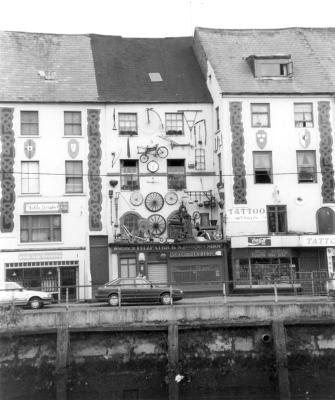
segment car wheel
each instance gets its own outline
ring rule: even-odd
[[[29,305],[31,309],[39,309],[43,307],[43,303],[41,299],[38,297],[34,297],[29,300]]]
[[[108,304],[111,306],[118,306],[119,302],[119,298],[117,294],[111,294],[108,298]]]
[[[163,294],[162,294],[160,299],[162,304],[164,305],[168,305],[171,304],[171,297],[169,293],[165,293]]]

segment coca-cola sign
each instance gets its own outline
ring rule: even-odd
[[[261,236],[251,236],[253,237],[248,237],[248,246],[271,246],[271,237],[265,236],[267,237]]]

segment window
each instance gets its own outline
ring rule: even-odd
[[[313,104],[311,103],[295,103],[294,106],[294,111],[295,127],[301,128],[302,127],[313,127]]]
[[[166,113],[165,118],[166,134],[169,135],[182,135],[183,133],[183,113]]]
[[[122,135],[137,135],[137,114],[135,113],[120,113],[118,114],[119,120],[119,134]]]
[[[37,161],[23,161],[25,162],[21,162],[21,193],[24,194],[35,194],[39,193],[40,188],[39,187],[39,162]]]
[[[48,242],[61,241],[61,215],[26,215],[20,217],[20,232],[21,242]]]
[[[321,207],[317,212],[317,220],[318,234],[334,234],[335,232],[335,215],[334,210],[328,207]]]
[[[136,277],[136,258],[134,257],[131,257],[127,258],[120,258],[120,275],[122,278],[135,277]],[[127,282],[123,282],[123,284],[125,283]]]
[[[216,129],[217,131],[220,130],[220,116],[219,111],[219,107],[218,105],[215,109],[216,113]]]
[[[67,136],[67,135],[72,136],[79,136],[82,134],[81,119],[81,112],[64,111],[64,135]]]
[[[82,193],[83,191],[83,168],[82,161],[67,161],[65,162],[66,174],[66,193]]]
[[[267,206],[267,211],[268,229],[269,233],[286,233],[287,231],[287,214],[286,205],[274,205],[272,206]]]
[[[255,179],[255,183],[272,183],[272,153],[270,152],[253,152],[254,172]]]
[[[298,183],[313,183],[317,182],[316,165],[316,158],[315,151],[309,151],[305,150],[303,151],[297,151],[297,161]]]
[[[176,159],[174,160],[167,160],[168,188],[168,189],[181,190],[186,189],[186,185],[185,160]]]
[[[252,127],[270,127],[270,105],[268,104],[251,104],[251,119]]]
[[[120,224],[121,228],[124,226],[128,229],[129,232],[138,236],[140,232],[139,231],[139,225],[140,215],[134,212],[126,212],[120,219]],[[123,233],[125,233],[123,229],[121,229],[122,234]]]
[[[292,62],[288,63],[272,62],[270,63],[260,63],[259,66],[259,73],[261,77],[287,77],[292,75],[293,71],[293,66]]]
[[[121,160],[120,162],[121,184],[121,190],[137,190],[140,188],[139,183],[139,175],[138,160]]]
[[[35,135],[35,136],[39,134],[39,132],[38,111],[21,111],[21,135]]]
[[[195,149],[195,169],[198,170],[205,170],[205,149],[199,148],[197,149]]]

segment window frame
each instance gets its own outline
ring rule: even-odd
[[[35,136],[33,137],[39,136],[39,111],[37,110],[21,110],[20,113],[20,135],[25,137],[30,136]],[[37,119],[37,120],[32,122],[30,121],[25,121],[23,116],[27,116],[29,113],[33,115],[36,115]],[[28,133],[24,133],[24,127],[29,127],[28,131],[30,132]],[[36,130],[33,130],[33,133],[29,131],[31,131],[32,126],[36,126]]]
[[[139,160],[135,159],[124,159],[120,160],[120,189],[123,191],[133,191],[138,190],[140,189],[139,168]],[[128,168],[124,166],[124,162],[135,162],[136,172],[137,173],[128,172],[124,172],[123,168]],[[130,176],[132,184],[130,186],[126,185],[123,184],[123,179],[127,177],[129,179]],[[136,179],[137,181],[137,186],[136,183]],[[130,167],[132,166],[127,166]]]
[[[287,218],[287,206],[285,205],[268,205],[266,206],[267,212],[267,220],[268,232],[269,234],[274,233],[279,233],[277,234],[283,233],[287,233],[288,229]],[[276,230],[274,231],[270,230],[270,222],[269,213],[274,211],[275,215],[275,220]],[[279,230],[279,223],[280,225],[279,218],[278,218],[281,211],[284,215],[284,221],[283,219],[284,226],[284,230]],[[282,211],[278,210],[282,208]],[[273,208],[273,210],[270,209]]]
[[[137,113],[132,113],[120,112],[122,113],[118,113],[118,129],[119,135],[124,136],[133,136],[138,135],[138,117]],[[121,118],[127,116],[131,116],[135,117],[135,130],[129,130],[131,129],[126,130],[121,128],[122,123],[127,123],[126,119],[124,122]],[[130,123],[128,120],[129,124],[131,124],[131,120]]]
[[[316,151],[314,150],[297,150],[296,152],[297,172],[297,179],[298,183],[317,183],[317,172],[316,155]],[[313,174],[312,172],[313,180],[301,180],[299,176],[299,175],[301,172],[299,171],[298,154],[302,154],[303,153],[307,153],[312,154],[313,161],[314,163],[313,167],[306,167],[309,168],[313,168],[314,170]],[[301,165],[300,168],[302,168]]]
[[[185,159],[171,159],[167,160],[167,188],[170,189],[178,191],[186,189],[186,172]],[[170,165],[168,164],[172,162],[176,162],[177,161],[183,162],[183,173],[169,173],[169,168],[173,167],[177,167],[180,165]],[[174,177],[183,177],[182,183],[181,185],[177,184],[171,184],[171,178]],[[179,181],[179,178],[174,180]]]
[[[195,170],[203,171],[206,170],[206,164],[205,149],[203,148],[196,148],[195,151]]]
[[[314,128],[314,115],[313,102],[297,102],[299,103],[294,103],[294,124],[295,128]],[[304,117],[302,121],[296,119],[296,114],[298,114],[298,113],[296,110],[296,106],[304,106],[308,105],[311,106],[311,121],[307,121]],[[303,126],[299,126],[298,124],[303,122]],[[306,125],[306,123],[311,123],[311,125]],[[303,115],[306,116],[303,114],[308,114],[304,112],[302,112]],[[300,111],[299,114],[301,114],[302,113]]]
[[[21,161],[21,194],[27,195],[28,194],[39,194],[40,192],[40,180],[39,165],[39,161],[28,161],[24,160],[26,161]],[[36,165],[37,167],[37,172],[30,172],[28,167],[28,172],[24,172],[24,168],[22,167],[25,165],[29,166]],[[36,184],[37,182],[37,191],[33,191],[29,190],[29,183],[33,181],[35,181]],[[27,182],[28,186],[28,190],[26,191],[23,190],[24,186],[24,182]]]
[[[64,136],[74,136],[79,137],[77,136],[82,136],[82,115],[81,111],[64,111]],[[80,117],[80,123],[73,122],[73,114],[81,116]],[[76,127],[74,126],[79,126],[80,133],[73,133],[73,127]],[[66,122],[66,115],[71,115],[72,117],[72,122]],[[71,133],[67,133],[66,130],[67,127],[71,127],[72,128],[72,132]]]
[[[218,105],[215,109],[216,119],[216,130],[217,132],[220,131],[220,110]]]
[[[273,166],[272,155],[272,151],[253,151],[253,170],[254,180],[254,184],[272,184],[273,182]],[[256,168],[255,165],[256,156],[260,154],[263,154],[261,155],[268,154],[270,157],[270,173],[268,174],[270,178],[270,181],[268,182],[257,182]],[[257,176],[261,176],[260,174]]]
[[[29,214],[31,215],[20,215],[20,243],[42,243],[57,242],[61,242],[62,234],[62,225],[61,214],[39,214],[35,215]],[[49,218],[49,228],[38,228],[41,229],[49,230],[49,240],[33,240],[33,231],[34,231],[33,220],[37,218],[42,218],[46,219]],[[23,231],[27,232],[27,240],[22,240]],[[23,222],[25,220],[27,220],[27,227],[22,228]],[[59,227],[56,227],[55,221],[57,217],[59,221]],[[58,231],[59,233],[59,238],[56,237]]]
[[[65,193],[70,194],[83,194],[84,192],[83,168],[83,161],[81,160],[66,160],[65,163]],[[81,172],[80,174],[76,174],[68,172],[68,168],[66,167],[71,164],[70,163],[73,165],[81,165]],[[81,183],[80,188],[81,186],[81,190],[69,190],[70,185],[72,185],[72,189],[76,187],[76,185],[73,181],[73,183],[67,183],[67,179],[71,179],[75,180],[75,182],[80,181]]]
[[[168,112],[166,113],[165,114],[165,134],[170,136],[173,135],[179,136],[184,135],[184,113],[182,112]],[[171,128],[173,128],[173,123],[174,121],[177,128],[178,128],[180,122],[181,124],[181,129],[168,129],[168,123],[169,121],[171,125],[170,124]],[[168,121],[168,116],[174,116],[181,117],[181,121],[178,121],[178,118]]]
[[[250,103],[250,109],[251,123],[251,127],[256,128],[269,128],[271,127],[270,110],[270,103]],[[253,116],[255,115],[267,115],[267,124],[265,125],[260,124],[259,126],[257,123],[257,125],[253,123]],[[253,106],[265,106],[267,107],[267,111],[265,112],[257,112],[253,111]]]

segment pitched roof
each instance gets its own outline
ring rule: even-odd
[[[92,50],[94,59],[98,92],[100,101],[117,102],[166,102],[189,103],[212,102],[209,92],[192,48],[193,39],[189,37],[167,38],[125,38],[114,36],[91,35]],[[150,81],[149,73],[156,73],[160,73],[163,81],[155,82]]]
[[[193,103],[212,102],[204,79],[192,49],[193,38],[140,39],[131,39],[114,36],[88,35],[64,35],[18,32],[0,32],[0,102],[116,102],[179,102]],[[152,82],[149,77],[150,72],[160,72],[163,82]]]
[[[96,101],[98,97],[96,86],[93,60],[90,45],[90,38],[86,35],[63,35],[17,32],[0,32],[0,101],[55,102],[73,102]]]
[[[199,51],[199,47],[213,68],[218,82],[223,93],[294,93],[298,94],[309,93],[335,93],[335,28],[295,28],[255,30],[257,29],[235,30],[196,28],[195,33],[195,51],[200,61],[203,55]],[[246,60],[250,55],[267,56],[277,54],[291,54],[294,70],[293,79],[259,79],[255,78]]]

